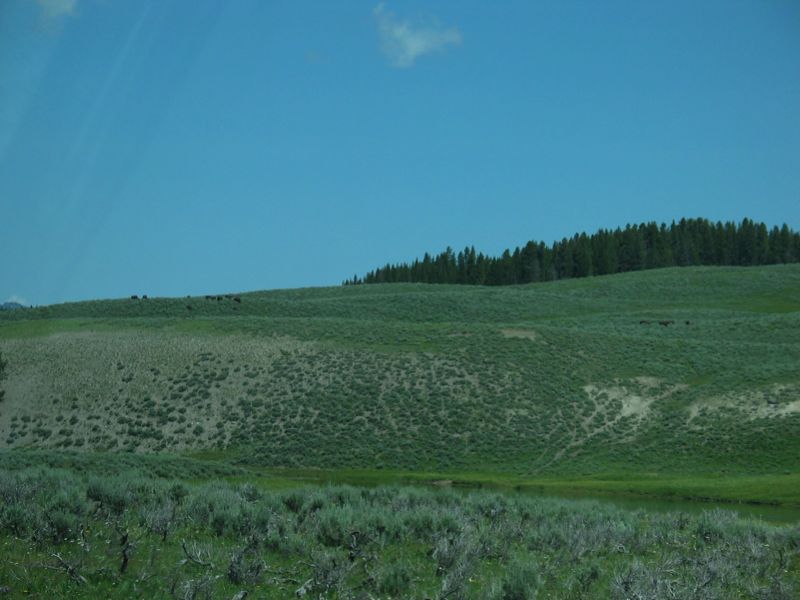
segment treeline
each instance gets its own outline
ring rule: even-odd
[[[411,263],[387,264],[361,277],[355,276],[343,284],[411,282],[486,285],[519,284],[676,266],[710,265],[731,266],[749,266],[796,262],[800,259],[800,234],[785,225],[768,229],[765,224],[746,219],[738,224],[731,222],[711,222],[705,219],[682,219],[669,225],[652,222],[609,230],[602,229],[591,235],[581,233],[547,245],[543,242],[530,241],[522,247],[506,250],[498,257],[484,255],[471,246],[457,253],[450,248],[435,256],[427,254]]]

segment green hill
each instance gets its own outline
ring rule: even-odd
[[[271,467],[374,468],[445,472],[487,472],[531,476],[587,477],[600,475],[777,474],[796,471],[800,456],[800,264],[746,268],[676,268],[529,285],[491,288],[464,286],[400,284],[272,291],[209,297],[106,300],[66,304],[0,313],[0,351],[8,362],[5,399],[0,406],[0,447],[151,453],[188,453]]]

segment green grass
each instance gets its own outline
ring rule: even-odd
[[[245,473],[228,476],[229,481],[248,482],[272,488],[287,488],[305,485],[340,484],[374,486],[379,485],[442,485],[459,489],[487,489],[500,491],[531,492],[562,496],[623,497],[646,500],[657,499],[736,504],[760,504],[796,508],[800,508],[800,474],[748,476],[661,476],[656,474],[626,473],[576,478],[526,478],[507,474],[464,472],[417,472],[396,470],[346,469],[327,470],[310,469],[252,468]]]
[[[529,487],[546,492],[562,493],[569,492],[581,492],[619,496],[623,495],[684,500],[766,504],[800,507],[800,474],[780,475],[746,476],[729,477],[721,476],[714,478],[708,476],[698,477],[660,477],[656,476],[646,479],[637,474],[634,478],[604,479],[542,480],[521,483],[522,488]]]
[[[41,468],[0,472],[0,580],[11,597],[128,598],[133,597],[230,598],[243,591],[250,597],[279,599],[305,595],[316,598],[409,597],[480,599],[521,598],[696,598],[721,599],[740,598],[792,599],[800,587],[800,531],[797,527],[775,526],[717,509],[700,513],[631,511],[596,502],[557,500],[520,495],[397,487],[316,486],[287,490],[219,482],[194,483],[174,478],[156,478],[127,470],[104,476]]]
[[[9,362],[5,399],[0,406],[0,448],[44,451],[59,455],[108,453],[113,456],[201,455],[238,468],[457,474],[485,481],[512,480],[563,490],[585,488],[600,492],[797,503],[800,450],[800,265],[752,268],[680,268],[503,288],[410,284],[314,288],[240,294],[241,301],[188,298],[81,302],[0,313],[0,351]],[[667,328],[656,323],[665,318],[676,322]]]

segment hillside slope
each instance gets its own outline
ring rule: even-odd
[[[386,467],[405,469],[503,471],[527,474],[587,475],[601,473],[779,473],[796,470],[800,454],[800,265],[750,268],[678,268],[504,288],[403,284],[257,292],[228,297],[91,301],[0,314],[0,351],[8,361],[5,401],[0,405],[0,447],[151,452],[218,452],[222,456],[269,466]]]

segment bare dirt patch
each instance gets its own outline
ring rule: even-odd
[[[590,403],[590,407],[584,407],[581,418],[570,433],[571,438],[544,467],[558,460],[566,454],[573,452],[599,434],[610,432],[620,441],[629,441],[635,438],[638,429],[648,418],[653,408],[658,402],[687,387],[683,385],[669,384],[658,378],[646,376],[642,376],[630,379],[615,379],[607,382],[584,385],[583,389]]]
[[[669,384],[655,377],[641,376],[628,380],[617,380],[604,384],[589,384],[582,387],[594,405],[593,412],[583,420],[582,427],[588,438],[616,426],[622,419],[631,418],[633,431],[649,415],[652,405],[687,387],[683,385]],[[599,414],[603,419],[603,424],[598,427],[592,425]]]
[[[689,412],[688,423],[699,416],[701,412],[716,412],[733,409],[742,413],[745,418],[752,420],[763,418],[772,418],[787,417],[796,414],[800,414],[800,385],[775,384],[766,388],[733,393],[728,393],[696,401],[689,406]]]
[[[516,338],[532,340],[536,341],[539,337],[537,333],[533,330],[525,329],[501,329],[500,332],[505,338]]]

